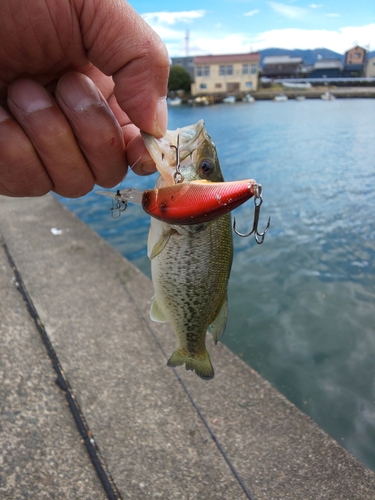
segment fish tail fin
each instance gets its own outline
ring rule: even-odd
[[[176,349],[166,364],[171,367],[176,367],[185,364],[187,370],[195,371],[198,376],[205,380],[209,380],[213,379],[214,375],[214,370],[208,353],[206,348],[203,353],[199,355],[190,355],[184,353],[178,349]]]

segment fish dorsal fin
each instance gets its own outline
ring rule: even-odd
[[[152,302],[150,310],[150,317],[152,321],[163,323],[168,322],[168,320],[161,309],[159,304],[155,296],[154,295]]]
[[[212,333],[215,344],[218,342],[224,333],[226,327],[228,311],[228,300],[226,296],[219,312],[215,319],[209,327],[210,332]]]

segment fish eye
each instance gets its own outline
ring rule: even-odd
[[[203,159],[199,164],[199,173],[201,177],[206,178],[210,177],[214,170],[214,165],[211,161],[207,159]]]

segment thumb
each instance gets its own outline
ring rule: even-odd
[[[170,63],[166,47],[159,37],[125,0],[75,0],[77,11],[79,17],[83,42],[86,50],[88,59],[105,74],[112,76],[115,84],[114,93],[118,103],[135,125],[142,130],[157,137],[165,135],[167,124],[167,109],[166,98]]]

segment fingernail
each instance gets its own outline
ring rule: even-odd
[[[49,93],[38,83],[31,80],[19,80],[9,86],[8,91],[8,99],[24,113],[30,113],[53,106],[53,101]]]
[[[168,111],[167,106],[166,97],[162,97],[160,98],[159,98],[157,103],[156,118],[156,125],[158,130],[161,137],[165,135],[166,134],[168,119]]]
[[[156,169],[155,162],[153,161],[147,161],[149,162],[145,162],[140,165],[140,169],[143,173],[147,174],[151,174],[155,173]]]
[[[68,73],[61,78],[57,87],[59,96],[63,101],[67,107],[74,111],[83,111],[92,105],[102,103],[102,101],[96,86],[89,78],[82,74],[78,73]]]

